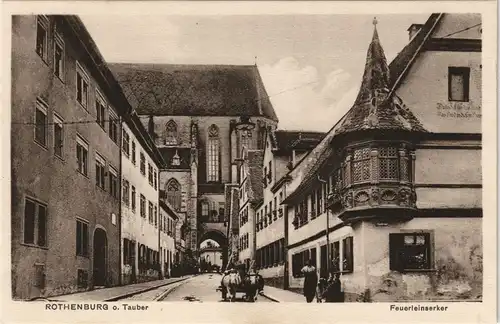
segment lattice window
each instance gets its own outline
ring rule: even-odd
[[[399,180],[399,174],[398,167],[399,169],[398,156],[398,152],[396,147],[381,147],[379,153],[379,173],[380,179],[389,180]]]
[[[220,152],[220,147],[219,130],[216,125],[211,125],[208,131],[208,180],[210,182],[216,182],[220,181],[219,176]]]
[[[371,180],[370,161],[370,148],[355,149],[353,156],[352,173],[352,179],[353,183],[357,183]]]

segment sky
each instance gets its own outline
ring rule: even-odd
[[[191,64],[208,64],[257,65],[268,94],[279,119],[278,129],[328,131],[351,106],[357,94],[365,63],[366,53],[373,34],[373,16],[363,15],[306,15],[188,16],[132,16],[94,15],[96,16],[80,16],[107,62]],[[412,23],[424,23],[429,15],[425,14],[405,15],[377,15],[377,30],[389,63],[408,42],[409,38],[407,30]]]

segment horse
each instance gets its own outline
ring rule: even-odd
[[[257,298],[258,293],[261,289],[261,276],[255,273],[252,273],[247,275],[244,279],[244,283],[245,297],[247,301],[254,302],[258,299]]]
[[[231,302],[235,301],[236,295],[237,287],[241,285],[242,281],[240,274],[237,271],[233,270],[228,273],[224,274],[221,280],[222,293],[222,297],[225,301],[227,298],[227,294],[229,294],[229,299]]]

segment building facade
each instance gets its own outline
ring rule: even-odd
[[[345,301],[375,301],[480,299],[482,292],[481,117],[481,16],[469,14],[432,14],[424,25],[410,27],[410,41],[388,66],[375,26],[373,37],[367,53],[367,60],[359,94],[351,109],[332,129],[318,146],[311,151],[292,173],[288,188],[290,193],[284,202],[288,207],[288,263],[290,289],[301,289],[303,282],[300,271],[305,261],[311,260],[322,274],[329,272],[340,273]],[[457,26],[463,26],[464,31],[447,36],[457,30]]]
[[[161,268],[159,239],[160,235],[159,200],[159,169],[163,167],[164,162],[160,153],[136,114],[125,117],[122,126],[122,146],[121,163],[122,189],[121,226],[122,248],[122,263],[121,272],[123,284],[127,284],[146,281],[159,278]]]
[[[285,223],[284,219],[285,207],[281,204],[286,195],[286,184],[289,179],[289,173],[301,160],[321,139],[326,134],[319,132],[277,130],[268,133],[260,172],[262,191],[263,189],[262,201],[255,210],[256,218],[254,229],[256,236],[256,251],[255,256],[256,264],[267,285],[283,288],[285,287]]]
[[[168,202],[160,199],[160,215],[161,225],[160,248],[160,252],[161,272],[162,276],[167,278],[171,277],[176,255],[176,240],[181,240],[176,234],[177,225],[179,222],[179,216]]]
[[[56,295],[90,289],[97,286],[111,286],[120,284],[120,133],[120,120],[127,112],[128,105],[123,94],[116,90],[116,83],[82,22],[76,16],[12,16],[12,127],[11,131],[12,163],[12,295],[16,300]]]
[[[164,157],[169,172],[160,172],[160,185],[166,196],[170,194],[177,203],[172,203],[173,207],[180,206],[178,212],[184,213],[186,225],[186,242],[188,250],[197,251],[202,240],[213,239],[226,249],[228,245],[227,230],[224,225],[227,205],[224,192],[225,184],[232,183],[237,185],[237,160],[243,146],[251,149],[263,146],[263,140],[267,129],[276,127],[278,120],[269,100],[256,66],[208,66],[186,65],[110,64],[110,67],[126,93],[128,99],[136,110]],[[239,127],[244,122],[254,125],[252,129],[241,131]]]

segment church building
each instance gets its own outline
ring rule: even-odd
[[[225,184],[237,183],[237,161],[240,157],[242,146],[251,149],[263,148],[266,130],[276,128],[278,119],[269,99],[256,66],[133,64],[110,64],[110,68],[126,94],[127,98],[154,139],[167,165],[165,169],[160,171],[159,191],[185,222],[182,229],[186,236],[186,247],[194,252],[205,239],[213,239],[223,247],[227,247],[226,201],[224,192]]]

